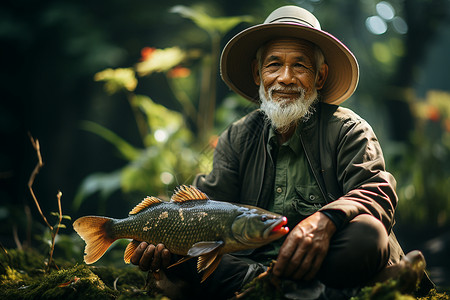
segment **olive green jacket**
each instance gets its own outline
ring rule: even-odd
[[[340,210],[346,215],[346,223],[361,214],[369,214],[380,220],[390,236],[391,263],[398,262],[403,253],[392,231],[394,220],[394,213],[398,199],[395,191],[396,182],[393,176],[385,170],[385,164],[380,145],[372,129],[368,123],[349,109],[319,102],[313,115],[307,122],[300,135],[300,139],[310,165],[326,203],[320,210]],[[194,184],[213,199],[253,205],[266,208],[273,197],[274,172],[274,162],[266,147],[270,125],[260,110],[255,110],[229,127],[220,137],[214,154],[213,169],[210,174],[197,176]]]

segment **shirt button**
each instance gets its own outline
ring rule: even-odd
[[[282,188],[281,187],[277,187],[276,191],[279,193],[283,192],[282,191]]]

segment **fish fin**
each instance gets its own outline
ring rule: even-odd
[[[136,240],[132,240],[127,246],[124,253],[124,259],[125,263],[129,264],[131,259],[131,257],[136,248],[138,247],[141,242]]]
[[[209,197],[204,193],[192,185],[190,186],[183,185],[176,188],[175,192],[171,198],[171,201],[181,203],[192,200],[209,200]]]
[[[162,201],[162,200],[158,198],[151,196],[153,197],[146,197],[129,212],[129,215],[133,215],[154,204],[161,203]]]
[[[95,262],[103,256],[106,251],[116,239],[112,237],[108,236],[108,231],[106,227],[112,220],[111,218],[94,216],[85,216],[87,217],[82,217],[76,220],[73,224],[74,229],[86,243],[84,260],[86,264],[91,264]]]
[[[206,242],[199,242],[194,244],[188,251],[187,255],[191,257],[195,257],[207,254],[217,249],[222,246],[223,246],[224,242],[222,241],[208,241]]]
[[[219,249],[215,249],[215,250],[204,255],[198,257],[197,266],[197,271],[200,272],[204,271],[205,270],[210,267],[210,266],[216,259],[219,253]]]
[[[180,259],[176,262],[166,268],[170,268],[180,264],[194,257],[186,256]]]
[[[216,253],[215,259],[209,263],[204,272],[202,276],[202,278],[201,283],[205,281],[215,270],[218,266],[222,258],[222,255],[217,255]]]

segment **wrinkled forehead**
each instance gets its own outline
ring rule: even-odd
[[[302,39],[292,38],[280,38],[278,39],[274,39],[269,41],[262,46],[259,51],[262,59],[275,54],[276,53],[294,53],[303,55],[308,57],[314,60],[314,52],[317,46],[310,42]]]

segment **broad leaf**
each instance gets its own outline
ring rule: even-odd
[[[249,16],[245,16],[223,17],[215,18],[211,17],[207,14],[199,9],[195,9],[181,5],[178,5],[171,8],[170,12],[177,13],[186,18],[190,19],[199,27],[210,33],[215,31],[220,33],[222,35],[226,33],[238,24],[242,22],[253,22],[253,17]]]
[[[161,49],[157,49],[152,52],[145,60],[137,64],[136,65],[136,70],[140,76],[145,76],[150,74],[154,72],[163,72],[167,71],[180,64],[186,57],[186,53],[178,47],[170,47],[172,48]]]
[[[76,211],[80,207],[83,201],[89,196],[99,191],[101,198],[105,199],[114,192],[120,188],[121,176],[121,170],[116,171],[111,173],[95,173],[90,175],[84,179],[79,188],[73,202],[73,207]]]

